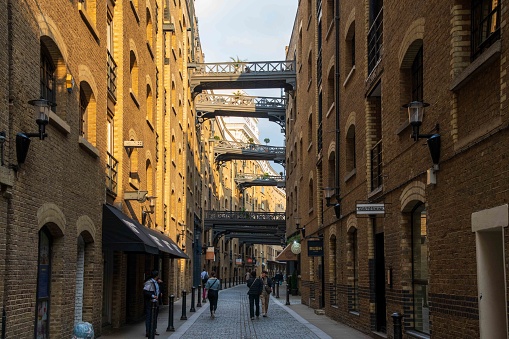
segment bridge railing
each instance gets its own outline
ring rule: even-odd
[[[280,155],[285,156],[285,147],[272,146],[257,144],[237,142],[233,141],[225,140],[219,140],[216,144],[215,148],[221,148],[238,149],[262,153],[268,153],[276,155]]]
[[[286,221],[285,212],[261,212],[239,211],[222,211],[208,210],[204,212],[205,215],[205,219],[222,220],[220,219],[226,220],[239,219],[243,220],[264,221]]]
[[[286,98],[270,97],[249,96],[243,95],[225,95],[221,94],[201,93],[195,99],[195,104],[227,105],[239,107],[238,106],[261,108],[274,108],[285,109],[286,105]]]
[[[267,180],[284,181],[285,177],[277,175],[275,176],[259,174],[249,174],[246,173],[242,174],[237,174],[235,178],[236,181],[258,180]]]
[[[253,73],[259,74],[276,73],[295,73],[295,61],[273,61],[251,62],[237,62],[210,63],[201,63],[195,64],[196,68],[195,69],[194,75],[219,74],[230,74]]]

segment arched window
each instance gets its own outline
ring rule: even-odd
[[[314,194],[314,190],[313,179],[311,179],[309,180],[308,193],[308,206],[310,210],[313,209],[314,203],[314,198],[313,200]]]
[[[146,12],[146,37],[149,48],[152,48],[153,42],[153,29],[151,15],[149,10],[147,7]]]
[[[77,258],[76,269],[76,284],[75,307],[75,317],[74,319],[75,323],[79,322],[83,320],[83,310],[84,288],[84,284],[85,262],[85,242],[81,234],[78,238]]]
[[[154,112],[153,105],[153,98],[151,89],[150,85],[147,84],[146,91],[147,91],[146,104],[146,118],[149,122],[153,124],[154,123],[153,110]]]
[[[45,99],[53,103],[56,103],[56,81],[55,76],[56,68],[54,63],[48,50],[44,44],[41,44],[41,51],[40,74],[40,92],[41,98]],[[54,106],[51,110],[55,111]]]
[[[130,51],[130,79],[131,81],[130,86],[131,92],[136,98],[138,94],[138,68],[136,56],[134,52],[135,51]]]
[[[349,309],[356,312],[359,311],[359,287],[358,283],[359,279],[359,270],[358,247],[358,235],[357,228],[353,227],[349,230],[348,236],[349,252],[348,260],[349,258],[349,266],[350,270],[348,299]]]
[[[351,125],[348,129],[346,137],[346,165],[347,173],[352,171],[357,168],[356,167],[356,150],[355,129],[355,125]]]
[[[96,146],[96,136],[95,132],[96,120],[96,102],[94,94],[90,86],[87,82],[84,81],[80,83],[80,136],[88,140],[92,145]]]
[[[51,283],[51,256],[52,258],[51,248],[52,238],[49,231],[45,226],[39,232],[38,259],[37,293],[36,296],[36,311],[35,338],[50,338],[49,331],[50,307]]]

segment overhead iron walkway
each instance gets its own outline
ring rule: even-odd
[[[274,88],[282,88],[287,92],[291,93],[295,90],[296,80],[295,61],[273,61],[251,62],[235,62],[213,63],[204,63],[192,64],[188,67],[196,69],[191,76],[191,88],[194,96],[204,90],[227,89],[251,89]]]
[[[235,181],[240,189],[242,189],[254,186],[275,186],[279,188],[285,187],[285,180],[284,176],[256,175],[258,174],[239,174],[235,177]]]
[[[205,120],[221,116],[228,116],[254,118],[266,118],[273,122],[277,123],[281,128],[283,133],[285,133],[285,116],[286,98],[264,97],[241,95],[229,95],[205,93],[201,93],[195,97],[195,105],[197,113],[197,120],[199,124]]]
[[[258,212],[236,211],[219,211],[209,210],[205,212],[204,225],[207,230],[213,229],[214,243],[214,247],[222,236],[232,235],[229,238],[238,238],[245,243],[258,244],[268,244],[279,245],[284,241],[286,226],[286,218],[284,212]]]
[[[285,147],[281,147],[239,142],[224,140],[218,140],[214,146],[214,150],[215,162],[219,164],[226,161],[237,160],[262,160],[273,161],[282,165],[283,167],[285,164]]]

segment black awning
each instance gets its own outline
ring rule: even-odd
[[[133,220],[111,205],[103,204],[103,217],[102,238],[103,246],[113,250],[129,252],[141,252],[153,254],[159,254],[159,249],[157,246],[151,239],[145,231],[146,227]]]
[[[189,258],[178,246],[173,240],[160,232],[155,230],[144,227],[145,230],[152,241],[156,244],[160,251],[167,253],[172,257],[178,258],[189,259]]]
[[[160,251],[169,254],[169,257],[190,259],[177,245],[174,241],[165,235],[155,230],[150,229],[130,218],[111,205],[105,204],[103,207],[103,247],[107,247],[114,250],[129,252],[142,252],[154,254],[159,254]]]

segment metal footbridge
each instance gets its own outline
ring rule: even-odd
[[[204,224],[206,230],[213,229],[214,243],[214,247],[223,235],[228,239],[237,238],[242,242],[252,244],[263,244],[280,245],[285,241],[286,218],[284,212],[258,212],[236,211],[219,211],[209,210],[205,212]]]
[[[273,161],[284,166],[285,164],[285,147],[272,146],[249,143],[245,143],[226,140],[218,140],[214,146],[214,150],[215,162],[219,164],[226,161],[237,160],[260,160]]]
[[[202,63],[192,64],[188,67],[195,69],[191,76],[191,89],[194,95],[198,94],[205,90],[250,89],[273,88],[282,88],[287,92],[293,93],[296,85],[295,61],[273,61],[251,62],[235,62],[211,63]]]
[[[254,186],[275,186],[279,188],[285,188],[285,176],[273,176],[262,174],[264,175],[252,174],[236,174],[235,181],[237,185],[240,189],[243,189]]]
[[[201,93],[195,97],[195,104],[198,123],[202,123],[205,120],[221,116],[245,117],[250,118],[266,118],[273,122],[277,123],[282,128],[282,132],[285,133],[285,118],[286,98],[276,97],[264,97],[241,95],[230,95],[206,93]]]

